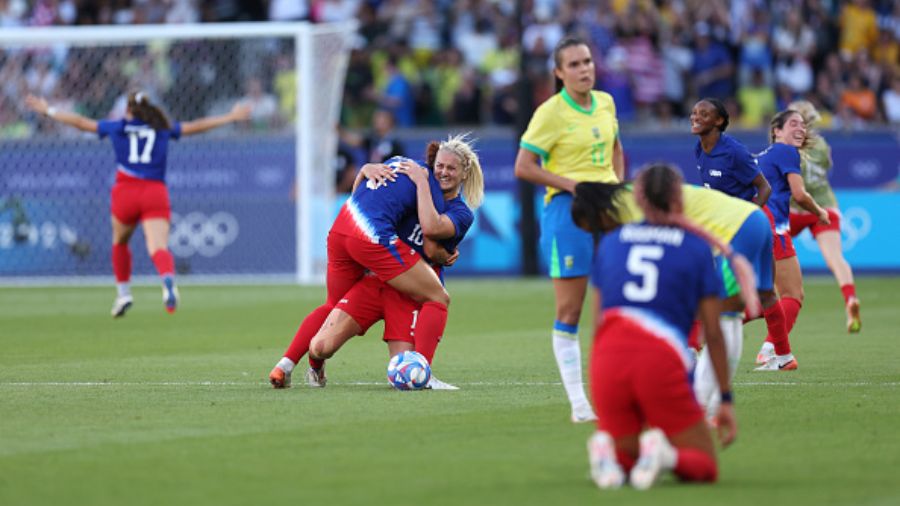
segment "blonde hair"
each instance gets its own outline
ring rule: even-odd
[[[793,110],[801,115],[807,128],[806,140],[801,150],[804,150],[817,144],[821,136],[817,131],[816,127],[821,120],[821,116],[815,107],[811,102],[804,100],[799,100],[791,102],[788,106],[788,109]]]
[[[449,136],[447,140],[439,142],[435,154],[439,151],[446,151],[456,156],[460,161],[462,172],[462,193],[466,203],[473,210],[477,208],[482,204],[484,196],[484,177],[478,156],[472,148],[473,141],[468,133]]]

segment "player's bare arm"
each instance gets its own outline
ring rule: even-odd
[[[399,164],[406,172],[417,188],[417,205],[419,221],[424,235],[429,238],[437,240],[453,237],[456,233],[456,228],[452,221],[447,216],[437,212],[432,201],[431,190],[428,179],[429,175],[428,170],[411,161],[406,161]]]
[[[58,110],[54,107],[49,105],[45,98],[28,95],[25,100],[26,105],[33,111],[52,119],[86,132],[97,133],[97,122],[91,119],[72,112],[62,111]]]
[[[205,132],[234,122],[245,121],[250,118],[251,108],[248,104],[238,103],[234,105],[229,113],[221,115],[202,118],[187,122],[182,123],[182,135],[190,135]]]
[[[534,184],[553,187],[573,194],[577,181],[554,174],[541,168],[539,164],[539,156],[536,154],[526,149],[520,148],[517,155],[514,167],[516,177]]]
[[[818,205],[812,197],[806,190],[802,178],[800,174],[791,173],[786,176],[791,190],[791,197],[804,209],[818,216],[820,223],[825,225],[830,224],[830,220],[827,211]]]
[[[387,165],[379,163],[367,163],[360,168],[352,187],[352,191],[355,191],[360,184],[365,180],[371,180],[375,181],[376,187],[396,180],[396,173]]]
[[[762,173],[758,173],[752,182],[752,184],[757,188],[757,195],[751,200],[760,207],[764,206],[768,200],[772,192],[771,186],[765,178]]]

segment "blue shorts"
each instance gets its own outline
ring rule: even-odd
[[[773,242],[771,228],[767,217],[762,210],[754,210],[748,217],[731,240],[730,244],[734,250],[744,256],[752,266],[755,276],[758,290],[772,290],[774,277],[773,252]],[[739,288],[735,277],[727,260],[720,255],[715,259],[722,272],[724,292],[720,295],[724,298],[738,294]]]
[[[541,252],[548,261],[550,278],[567,278],[585,276],[590,274],[594,258],[595,244],[593,235],[577,227],[571,219],[571,203],[573,199],[572,195],[568,193],[561,193],[554,196],[544,209],[541,219],[541,236],[540,240]]]

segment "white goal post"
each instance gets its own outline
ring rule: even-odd
[[[91,215],[75,226],[71,202],[60,206],[57,219],[44,212],[58,204],[59,178],[81,177],[87,170],[98,172],[85,187],[111,181],[114,166],[111,147],[102,142],[53,129],[27,113],[21,105],[25,91],[39,94],[47,81],[40,78],[41,65],[61,67],[59,54],[77,54],[98,63],[81,78],[122,81],[119,93],[133,91],[135,82],[169,80],[161,106],[170,111],[174,100],[188,101],[178,90],[179,75],[190,72],[200,88],[184,95],[200,96],[203,90],[214,90],[215,80],[229,76],[229,91],[209,100],[205,108],[181,103],[180,109],[199,116],[222,112],[225,96],[239,98],[242,86],[254,76],[227,69],[228,64],[245,69],[263,64],[253,59],[279,53],[278,65],[293,65],[293,71],[278,75],[280,120],[208,134],[200,147],[187,148],[195,139],[180,141],[178,150],[191,150],[190,163],[204,164],[203,148],[209,150],[210,164],[261,172],[257,178],[293,202],[294,216],[279,216],[272,211],[241,224],[240,212],[227,212],[214,220],[214,209],[192,213],[175,203],[178,184],[197,192],[198,185],[225,185],[215,173],[179,173],[169,161],[173,197],[173,241],[182,240],[194,249],[208,254],[229,246],[222,243],[253,230],[256,236],[245,238],[251,244],[230,247],[247,249],[217,266],[212,254],[184,260],[186,273],[197,279],[257,279],[294,277],[301,284],[321,283],[324,279],[326,230],[334,215],[335,185],[334,159],[337,147],[337,128],[349,54],[357,23],[353,21],[338,24],[286,23],[217,23],[209,24],[18,28],[0,29],[0,79],[13,77],[20,66],[22,87],[6,86],[6,95],[0,94],[0,109],[14,112],[0,115],[0,259],[0,284],[18,284],[32,279],[47,283],[95,282],[112,276],[103,248],[94,245],[90,260],[55,257],[44,250],[60,244],[75,252],[81,237],[103,234],[92,229],[99,215]],[[278,241],[294,241],[292,265],[269,266],[260,228],[278,222]],[[235,188],[225,188],[223,195],[203,197],[224,204],[241,200],[243,212],[252,214],[254,204],[262,208],[267,202],[263,193],[244,203],[245,180],[234,178]],[[273,152],[289,153],[292,146],[294,190],[274,169]],[[81,149],[105,150],[109,161],[102,167],[78,166],[76,153]],[[127,77],[105,75],[108,58],[118,58],[121,51],[130,51]],[[58,68],[55,87],[46,86],[61,99],[74,91],[65,71]],[[148,68],[169,66],[151,77],[143,74],[144,55],[159,56],[158,46],[178,47],[146,64]],[[136,275],[141,275],[138,257],[147,256],[133,244]],[[191,230],[202,235],[203,230],[211,230],[206,239],[185,237]],[[293,85],[293,111],[283,112],[292,99],[284,84]],[[57,146],[53,141],[68,136],[69,145]],[[105,204],[97,198],[87,204],[91,209]],[[55,172],[54,165],[67,165],[70,172]],[[177,234],[176,217],[184,230]],[[282,223],[293,220],[293,231]],[[249,52],[241,44],[255,45]],[[108,237],[108,217],[103,229]],[[13,218],[31,213],[31,218]]]

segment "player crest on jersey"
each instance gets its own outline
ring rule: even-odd
[[[599,128],[595,126],[595,127],[592,128],[592,132],[595,139],[600,139],[600,133]]]

